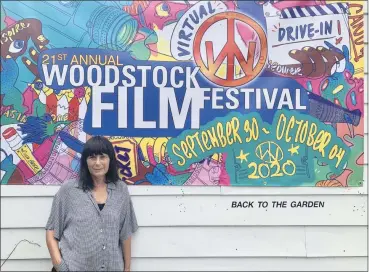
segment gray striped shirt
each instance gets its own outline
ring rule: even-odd
[[[59,245],[63,261],[56,269],[60,271],[123,271],[124,263],[123,264],[122,242],[131,236],[138,228],[137,222],[132,203],[127,186],[123,181],[119,181],[115,184],[111,183],[108,184],[108,197],[104,209],[100,210],[90,190],[85,192],[79,186],[78,181],[71,181],[63,184],[55,196],[53,202],[49,219],[46,226],[46,230],[54,230],[54,237],[59,241]]]

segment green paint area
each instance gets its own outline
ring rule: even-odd
[[[2,4],[0,4],[0,9],[1,13],[0,20],[0,30],[2,30],[6,28],[6,25],[4,19],[5,21],[6,14],[4,8]]]
[[[346,135],[344,139],[352,143],[351,149],[351,153],[348,159],[348,162],[346,168],[351,170],[352,172],[349,176],[347,182],[348,187],[353,187],[362,186],[364,181],[363,178],[364,169],[364,165],[358,163],[359,156],[363,154],[364,150],[364,140],[363,136],[359,135],[355,135],[352,139],[350,136]]]
[[[323,163],[314,158],[314,170],[316,178],[314,179],[317,181],[334,180],[341,180],[341,182],[344,186],[353,187],[359,187],[363,185],[363,166],[364,168],[363,162],[361,163],[358,162],[360,156],[362,156],[364,151],[364,141],[363,136],[359,135],[355,135],[353,138],[349,135],[345,135],[344,137],[346,141],[350,142],[350,153],[348,157],[347,164],[340,174],[333,174],[328,164]],[[344,170],[349,170],[345,175]]]
[[[167,145],[168,156],[177,170],[181,171],[187,169],[190,165],[210,156],[215,153],[227,153],[226,168],[233,186],[314,186],[316,180],[315,159],[328,165],[328,172],[338,176],[344,169],[350,156],[350,149],[336,134],[333,128],[308,115],[302,114],[295,111],[280,110],[274,117],[272,124],[263,122],[258,112],[245,115],[233,112],[224,117],[214,119],[199,130],[187,130],[177,137],[170,139]]]

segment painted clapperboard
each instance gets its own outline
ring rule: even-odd
[[[306,64],[309,60],[309,55],[321,53],[323,51],[336,48],[340,50],[346,45],[350,51],[348,17],[348,3],[334,3],[322,5],[305,6],[301,6],[290,7],[280,10],[275,7],[269,2],[263,6],[263,10],[267,25],[269,63],[273,63],[282,67],[286,66]],[[344,64],[339,67],[333,67],[335,70],[344,68]],[[297,75],[303,76],[307,74],[301,73]],[[301,54],[304,50],[306,54]],[[323,57],[323,62],[327,59]],[[295,53],[294,57],[290,56]],[[290,73],[285,70],[286,74]]]

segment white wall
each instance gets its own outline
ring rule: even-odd
[[[130,187],[140,227],[133,241],[133,270],[156,270],[160,271],[195,270],[291,271],[367,271],[367,187],[351,189],[335,188],[269,188],[189,187],[143,187]],[[45,240],[44,226],[48,216],[53,195],[57,191],[58,187],[28,186],[2,186],[1,211],[1,258],[3,263],[16,244],[23,239],[37,244],[31,244],[25,241],[20,244],[2,268],[3,271],[32,271],[49,270],[51,266]],[[325,207],[321,209],[230,209],[233,200],[263,201],[284,200],[325,200]]]
[[[164,271],[189,271],[193,270],[230,271],[367,271],[368,254],[367,249],[368,242],[367,207],[368,147],[367,143],[368,131],[366,124],[365,131],[365,186],[361,188],[275,188],[195,187],[130,187],[130,191],[136,211],[140,228],[133,240],[133,257],[132,270],[145,271],[151,270]],[[59,187],[43,186],[15,186],[1,186],[1,255],[2,271],[50,271],[52,266],[46,245],[44,227],[49,214],[52,198]],[[231,209],[231,201],[284,201],[316,200],[325,202],[325,207],[320,209],[273,209],[269,207],[265,209]],[[4,262],[19,241],[20,243],[6,262]],[[366,106],[365,117],[368,113],[368,99],[366,95]],[[368,56],[366,41],[365,57]],[[365,92],[368,93],[367,78]]]

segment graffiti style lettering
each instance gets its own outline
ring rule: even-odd
[[[118,164],[118,166],[120,174],[128,178],[130,178],[132,177],[132,173],[130,165],[129,157],[128,152],[132,151],[130,149],[116,146],[114,147],[117,154]]]
[[[30,23],[20,22],[22,23],[18,23],[13,27],[1,33],[1,43],[2,45],[7,43],[9,42],[13,42],[13,39],[16,34],[30,27],[31,25]]]
[[[185,168],[205,156],[219,152],[226,152],[234,155],[234,162],[230,160],[225,163],[230,167],[234,167],[234,163],[240,165],[235,168],[240,168],[246,173],[239,177],[251,180],[278,180],[282,177],[293,177],[302,173],[304,167],[301,163],[302,158],[308,151],[312,152],[310,156],[316,156],[326,162],[333,162],[329,165],[333,172],[339,172],[347,161],[348,149],[334,134],[333,129],[326,125],[319,124],[315,118],[282,110],[274,118],[272,125],[262,122],[260,115],[248,114],[244,115],[238,114],[232,114],[209,123],[199,131],[190,131],[182,133],[178,138],[169,140],[167,145],[169,157],[176,169],[180,170]]]
[[[362,58],[364,57],[364,15],[362,14],[363,6],[359,4],[350,3],[349,6],[351,11],[351,15],[349,15],[349,22],[350,26],[353,30],[354,31],[350,31],[351,43],[353,49],[354,55],[354,61],[357,62]],[[357,8],[354,14],[353,9]]]
[[[195,32],[204,20],[212,15],[217,11],[213,5],[215,4],[208,0],[207,3],[200,3],[192,8],[185,14],[186,18],[178,23],[180,27],[176,27],[176,32],[175,30],[176,37],[173,37],[173,43],[172,52],[179,57],[176,59],[188,59],[192,56],[193,39]],[[177,46],[175,49],[175,44]]]
[[[51,119],[52,117],[53,122],[64,121],[68,121],[68,113],[64,113],[66,114],[60,115],[51,114]]]
[[[182,166],[186,164],[186,159],[197,158],[199,157],[199,154],[217,148],[229,146],[238,143],[242,144],[244,141],[241,137],[239,132],[240,126],[240,120],[235,117],[234,116],[231,120],[224,123],[218,122],[213,126],[207,129],[200,132],[196,132],[192,134],[187,135],[183,141],[181,141],[177,144],[173,144],[172,152],[182,159],[178,161],[178,165]],[[245,141],[249,142],[253,138],[257,137],[258,133],[254,131],[255,127],[255,120],[250,123],[254,124],[250,127],[249,119],[245,121],[244,129],[247,135],[248,136],[244,136]]]
[[[250,179],[260,179],[260,178],[264,179],[268,178],[281,177],[286,175],[289,176],[294,176],[296,172],[296,166],[294,162],[290,160],[287,160],[284,164],[283,162],[282,168],[278,161],[270,164],[264,163],[256,164],[255,162],[251,162],[248,166],[248,167],[252,173],[248,175],[249,180]],[[275,168],[274,172],[273,172],[272,168]]]
[[[315,151],[318,151],[322,157],[326,158],[328,156],[330,160],[337,158],[337,161],[335,165],[336,169],[342,162],[342,159],[346,153],[346,149],[342,147],[338,147],[337,145],[332,146],[331,142],[333,138],[332,133],[333,132],[322,129],[318,133],[317,128],[317,124],[308,120],[300,120],[292,116],[288,118],[284,114],[280,114],[279,118],[277,122],[276,131],[276,137],[278,140],[282,140],[289,144],[291,142],[296,143],[305,144],[310,147]]]
[[[181,17],[176,26],[173,32],[171,40],[171,52],[174,58],[178,60],[190,60],[193,56],[193,41],[198,29],[204,21],[215,14],[228,10],[226,4],[222,2],[210,1],[204,2],[199,2],[190,7],[188,11]]]
[[[307,39],[312,39],[316,37],[317,36],[324,36],[331,35],[332,33],[333,22],[332,20],[324,22],[320,22],[319,25],[315,25],[315,23],[293,26],[295,27],[289,26],[285,28],[283,27],[279,28],[278,33],[278,41],[281,42],[288,42],[302,40],[309,38]]]
[[[301,67],[296,67],[284,65],[279,65],[279,64],[275,62],[269,61],[267,64],[267,69],[268,69],[273,72],[284,75],[299,76],[301,76]]]
[[[109,139],[113,144],[116,155],[118,167],[118,173],[120,178],[124,180],[130,180],[138,175],[138,168],[137,147],[137,143],[132,139],[128,139],[124,138],[122,139]]]
[[[256,162],[252,162],[248,164],[248,168],[252,171],[248,176],[249,179],[270,178],[286,176],[293,176],[296,171],[296,167],[295,163],[291,160],[287,160],[284,162],[280,162],[284,159],[284,154],[282,148],[276,143],[272,141],[261,142],[256,148],[255,151],[256,156],[263,162],[258,164]]]
[[[25,123],[27,119],[27,116],[22,113],[21,113],[16,110],[8,110],[3,113],[2,117],[4,117],[4,116],[9,118],[14,119],[19,122],[21,123]]]

